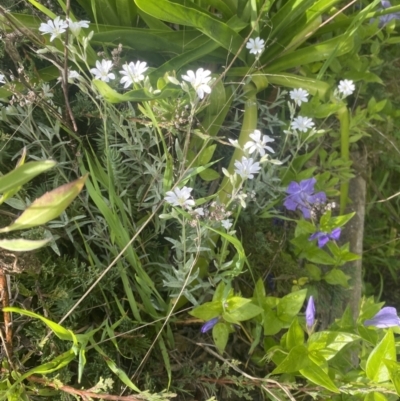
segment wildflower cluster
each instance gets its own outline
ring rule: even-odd
[[[146,62],[137,61],[136,63],[131,62],[122,66],[123,70],[119,71],[122,76],[120,83],[124,84],[124,88],[128,88],[128,87],[145,79],[144,73],[148,68]],[[107,82],[116,78],[114,73],[110,72],[113,66],[113,62],[110,60],[103,60],[101,62],[96,60],[96,68],[92,68],[90,71],[95,77],[95,79],[101,80]]]
[[[75,37],[79,36],[80,32],[82,28],[88,28],[90,21],[77,21],[75,22],[69,19],[63,20],[58,16],[53,20],[48,20],[47,23],[41,23],[39,30],[43,34],[41,35],[47,34],[51,34],[50,41],[51,42],[56,38],[58,38],[61,34],[65,33],[68,28]]]

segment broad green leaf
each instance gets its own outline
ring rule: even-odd
[[[290,293],[282,298],[279,302],[277,308],[277,314],[278,318],[287,323],[291,323],[293,317],[297,315],[303,306],[307,291],[306,289],[302,289],[302,290]]]
[[[22,185],[18,186],[16,186],[10,190],[4,193],[3,194],[0,198],[0,204],[4,203],[7,200],[13,196],[21,189]],[[26,147],[24,147],[20,158],[17,164],[15,169],[16,169],[21,166],[24,165],[26,156]]]
[[[323,331],[321,332],[317,332],[312,334],[308,340],[308,351],[317,351],[327,360],[332,358],[344,347],[348,344],[357,340],[361,338],[354,334],[342,332],[328,331]]]
[[[231,312],[251,302],[251,300],[249,299],[236,296],[229,298],[226,302],[225,309],[229,312]]]
[[[353,37],[345,38],[341,35],[325,42],[320,43],[300,49],[279,58],[271,63],[266,65],[266,70],[268,74],[279,73],[298,66],[312,63],[323,60],[329,57],[332,52],[337,48],[336,57],[347,53],[351,51],[353,47]]]
[[[339,389],[336,386],[327,373],[324,372],[323,369],[313,362],[309,360],[309,363],[307,367],[300,370],[300,373],[306,378],[312,382],[329,390],[336,393],[340,393]]]
[[[77,340],[75,334],[71,331],[56,323],[40,315],[33,312],[15,307],[7,307],[2,310],[6,312],[12,312],[17,313],[37,319],[38,319],[45,323],[53,332],[56,336],[63,340],[72,341],[76,344]]]
[[[274,335],[278,333],[285,325],[285,323],[283,322],[278,318],[275,310],[270,309],[267,305],[263,305],[264,313],[263,312],[264,328],[264,335],[268,336],[269,335]]]
[[[135,0],[136,5],[145,12],[161,20],[176,24],[195,27],[221,46],[233,54],[237,54],[242,61],[246,61],[246,53],[244,48],[240,51],[244,39],[225,23],[209,15],[204,11],[198,10],[191,6],[185,6],[165,0]]]
[[[216,171],[210,168],[207,168],[199,173],[199,175],[205,182],[213,181],[220,178],[220,174]]]
[[[363,325],[358,325],[358,332],[361,338],[366,341],[370,343],[371,345],[376,346],[378,342],[379,338],[378,331],[370,328]]]
[[[296,346],[301,345],[303,345],[304,341],[304,332],[301,326],[300,325],[297,317],[296,316],[293,320],[291,325],[286,335],[286,347],[289,351],[290,350]]]
[[[205,148],[199,155],[198,158],[198,164],[200,165],[204,165],[210,162],[211,159],[214,153],[216,148],[216,144],[215,144]]]
[[[226,312],[222,314],[222,317],[227,321],[233,323],[235,323],[243,321],[248,320],[260,314],[263,310],[262,308],[250,302],[245,305],[241,307],[230,312]]]
[[[322,273],[321,269],[317,266],[312,264],[306,264],[305,267],[309,275],[310,279],[316,281],[320,281],[321,279]]]
[[[14,223],[7,227],[0,229],[0,232],[7,232],[34,227],[47,223],[47,222],[56,218],[65,210],[81,191],[88,175],[86,175],[70,183],[65,184],[52,191],[46,193],[30,205]]]
[[[222,353],[224,350],[228,341],[229,335],[229,325],[226,323],[218,322],[213,328],[212,333],[215,344],[219,352]]]
[[[285,359],[275,368],[271,374],[294,373],[299,371],[307,367],[311,362],[308,357],[308,352],[307,348],[303,345],[298,345],[291,349],[289,353]]]
[[[388,400],[384,394],[377,392],[370,392],[365,396],[364,401],[388,401]]]
[[[30,162],[18,167],[0,178],[0,193],[4,194],[12,190],[17,187],[21,186],[28,182],[38,175],[52,168],[56,165],[56,162],[49,160],[45,161],[40,161]]]
[[[39,10],[49,17],[51,19],[55,19],[57,15],[55,14],[50,10],[38,2],[34,0],[28,0],[29,2]]]
[[[223,309],[222,302],[218,300],[219,301],[214,301],[205,303],[195,308],[192,311],[188,312],[193,316],[203,320],[207,321],[220,315],[223,313]]]
[[[383,361],[387,368],[389,373],[389,376],[392,382],[395,387],[397,393],[400,397],[400,364],[397,362],[392,360],[386,359],[383,360]]]
[[[351,278],[351,277],[345,274],[342,270],[335,268],[334,268],[324,275],[323,280],[325,280],[328,284],[335,285],[340,285],[345,288],[349,288],[349,284],[348,282]]]
[[[5,249],[9,251],[16,252],[25,252],[30,251],[41,248],[47,244],[51,239],[40,240],[36,240],[14,239],[10,240],[0,240],[0,248]]]
[[[387,333],[377,346],[373,349],[369,356],[367,360],[366,367],[365,371],[368,378],[373,381],[377,383],[388,381],[390,378],[389,372],[384,361],[387,360],[396,361],[396,351],[393,332],[391,329],[388,329]]]

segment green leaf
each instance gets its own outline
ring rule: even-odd
[[[231,312],[226,312],[222,315],[225,320],[232,323],[235,323],[251,319],[252,318],[263,312],[263,309],[256,305],[250,302],[245,305],[239,308],[234,310]]]
[[[385,395],[381,394],[383,393],[374,392],[370,392],[365,396],[364,401],[388,401],[388,400]]]
[[[218,172],[213,169],[209,168],[207,168],[199,173],[199,175],[205,182],[213,181],[220,178],[221,176]]]
[[[365,371],[368,378],[373,381],[377,383],[388,381],[390,378],[389,372],[384,361],[387,360],[396,361],[396,352],[393,331],[390,329],[388,329],[387,333],[378,345],[373,349],[368,358]]]
[[[371,345],[376,346],[378,342],[379,338],[378,331],[370,328],[363,325],[358,325],[358,332],[361,338],[365,341],[369,342]]]
[[[61,186],[52,191],[46,193],[30,205],[14,223],[7,227],[0,229],[0,232],[7,232],[35,227],[47,223],[47,222],[56,218],[65,210],[81,191],[88,175],[86,175],[74,181]]]
[[[219,20],[209,15],[204,11],[199,10],[192,6],[185,6],[165,0],[135,0],[136,5],[145,12],[161,20],[176,24],[195,27],[214,41],[231,53],[236,54],[242,61],[246,62],[246,50],[242,47],[243,41],[242,37],[226,24]]]
[[[291,325],[286,335],[286,347],[289,351],[290,350],[296,346],[301,345],[303,345],[304,341],[304,332],[298,321],[298,319],[296,316],[293,320]]]
[[[51,239],[40,240],[36,240],[14,239],[11,240],[0,240],[0,248],[5,249],[9,251],[16,252],[25,252],[35,250],[40,248],[46,245]]]
[[[264,335],[268,336],[269,335],[274,335],[278,333],[285,325],[285,323],[280,320],[277,316],[277,313],[269,307],[267,305],[263,305],[264,313],[263,312],[264,328]]]
[[[335,385],[327,373],[324,372],[318,365],[311,361],[310,360],[307,367],[300,370],[300,373],[306,378],[312,382],[329,390],[336,393],[340,393],[339,389]]]
[[[30,162],[18,167],[0,178],[0,193],[3,194],[8,192],[16,187],[20,187],[31,180],[38,175],[52,168],[56,165],[56,162],[49,160],[43,161]]]
[[[291,323],[293,317],[297,315],[302,307],[307,293],[307,289],[302,289],[302,290],[290,293],[282,298],[279,302],[277,308],[277,316],[284,322]]]
[[[193,316],[206,321],[219,316],[223,313],[223,309],[222,302],[219,300],[216,301],[208,302],[195,308],[191,311],[189,313]]]
[[[386,359],[383,360],[383,361],[387,368],[389,373],[390,378],[392,382],[395,387],[397,393],[400,397],[400,364],[397,362],[392,360]]]
[[[342,332],[328,331],[323,331],[314,333],[309,337],[308,342],[308,351],[317,351],[327,360],[332,358],[342,349],[348,344],[352,342],[356,341],[361,338],[354,334]]]
[[[316,281],[320,281],[322,276],[322,272],[321,270],[318,266],[311,264],[306,264],[305,267],[309,275],[310,279]]]
[[[299,371],[307,367],[311,362],[308,357],[308,352],[307,348],[303,345],[298,345],[291,349],[289,353],[285,359],[277,366],[271,374],[290,373],[294,373]]]
[[[38,314],[31,312],[27,310],[14,307],[7,307],[2,310],[6,312],[13,312],[17,313],[37,319],[41,320],[44,323],[52,330],[54,334],[62,340],[73,341],[76,345],[77,341],[75,334],[71,331],[56,323]]]
[[[228,341],[229,335],[229,324],[220,322],[214,326],[212,331],[213,339],[218,350],[221,354],[223,352],[225,348]]]
[[[249,299],[236,296],[233,296],[226,301],[226,303],[225,307],[228,312],[231,312],[251,302],[251,300]]]
[[[325,275],[323,278],[328,284],[333,285],[340,285],[345,288],[349,288],[349,284],[348,282],[351,278],[351,277],[345,274],[342,270],[334,268],[327,273]]]

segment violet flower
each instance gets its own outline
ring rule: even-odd
[[[205,333],[210,330],[218,323],[219,319],[220,318],[216,317],[206,322],[201,328],[201,333]]]
[[[289,195],[285,198],[284,205],[288,210],[294,211],[299,208],[303,214],[305,218],[311,218],[310,210],[312,205],[318,203],[326,203],[326,195],[324,192],[320,192],[314,195],[314,186],[316,182],[316,178],[311,178],[309,179],[303,180],[298,183],[296,182],[291,182],[288,187],[286,191]]]
[[[335,228],[329,233],[319,231],[313,234],[309,237],[309,241],[311,241],[317,239],[318,241],[318,246],[319,248],[323,248],[329,241],[330,240],[339,240],[341,232],[341,228]]]
[[[316,312],[315,307],[313,296],[310,296],[307,306],[305,315],[306,319],[306,325],[308,330],[311,331],[314,325],[315,321],[315,316]]]
[[[396,308],[392,307],[383,307],[372,319],[364,320],[364,326],[374,326],[378,328],[387,328],[391,327],[400,326],[400,318],[398,317]]]
[[[388,23],[394,19],[396,19],[400,20],[400,13],[398,12],[396,13],[392,13],[380,16],[379,19],[379,27],[381,28],[388,24]],[[383,8],[378,9],[381,10],[386,9],[391,7],[391,5],[390,1],[385,0],[381,0],[381,4]],[[375,19],[371,20],[373,22],[374,20]]]

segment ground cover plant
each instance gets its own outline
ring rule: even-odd
[[[387,276],[372,263],[379,260],[396,280],[397,219],[384,226],[382,214],[398,215],[392,203],[369,204],[392,196],[397,190],[380,182],[396,182],[396,154],[387,166],[368,176],[359,161],[366,159],[366,148],[378,158],[388,142],[397,150],[398,94],[383,66],[395,68],[399,7],[395,2],[322,0],[252,1],[85,0],[45,4],[30,0],[18,8],[0,6],[3,55],[0,76],[1,163],[3,175],[12,170],[20,154],[36,163],[51,159],[57,163],[44,180],[26,180],[2,191],[4,226],[18,225],[35,198],[69,181],[75,189],[58,213],[27,227],[23,241],[45,240],[48,247],[18,256],[24,267],[17,272],[1,271],[10,284],[3,286],[3,357],[0,390],[1,399],[118,399],[123,400],[212,399],[331,399],[396,400],[400,392],[397,346],[400,322],[395,297],[386,297]],[[391,247],[383,248],[366,233],[371,258],[366,258],[361,272],[363,214],[370,225],[391,236]],[[361,181],[368,187],[367,201],[354,189]],[[381,286],[376,287],[376,274],[381,276]]]

